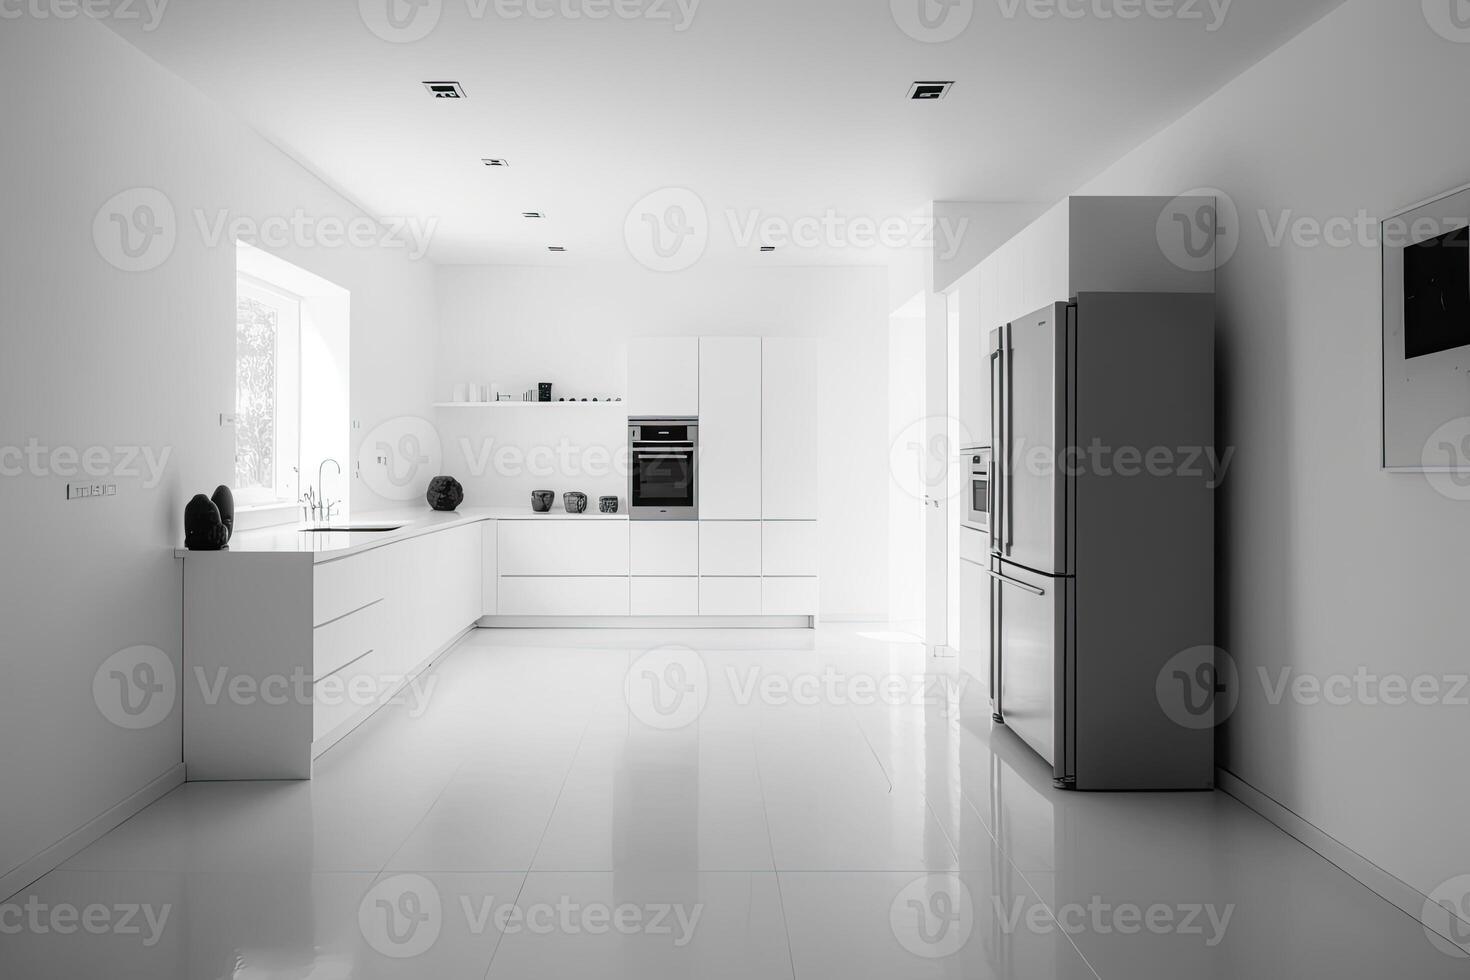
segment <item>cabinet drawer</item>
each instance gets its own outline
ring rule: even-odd
[[[645,577],[631,579],[631,614],[637,616],[693,616],[699,614],[699,579],[691,577]]]
[[[313,680],[318,680],[329,675],[361,657],[377,646],[383,646],[383,612],[387,601],[380,601],[313,629]]]
[[[818,579],[813,577],[769,577],[761,580],[762,591],[761,610],[764,615],[803,615],[816,616],[818,609]]]
[[[756,521],[743,522],[701,521],[699,525],[699,571],[702,576],[759,576],[761,572],[761,523]]]
[[[313,685],[313,741],[331,732],[360,712],[381,704],[403,679],[401,674],[394,675],[388,664],[387,650],[374,650],[330,675],[317,680]]]
[[[625,521],[564,519],[504,520],[498,522],[498,568],[501,576],[602,576],[627,575],[629,570],[629,523]]]
[[[694,576],[698,574],[699,530],[697,523],[684,521],[643,521],[630,523],[630,561],[631,573],[636,576]]]
[[[702,577],[699,581],[699,614],[726,616],[761,615],[762,597],[761,579],[756,577]]]
[[[386,553],[392,546],[387,546],[349,557],[313,565],[313,587],[314,625],[322,625],[383,598],[385,594]]]
[[[499,615],[596,616],[627,616],[630,610],[629,578],[623,577],[502,577],[499,582]]]
[[[763,533],[762,571],[765,576],[814,576],[818,574],[818,554],[817,521],[783,521],[763,523]]]
[[[984,565],[989,565],[989,534],[972,528],[962,526],[959,531],[959,556],[962,560]]]

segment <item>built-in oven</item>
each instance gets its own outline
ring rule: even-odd
[[[634,520],[696,520],[698,516],[697,465],[698,443],[698,420],[693,418],[662,419],[654,418],[631,418],[629,422],[629,517]]]
[[[967,514],[964,523],[973,528],[988,533],[990,529],[991,512],[993,503],[991,480],[992,458],[992,450],[988,446],[965,451],[970,464],[970,474],[967,485],[968,491]]]

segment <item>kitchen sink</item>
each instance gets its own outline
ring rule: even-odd
[[[322,526],[302,529],[302,533],[341,532],[391,532],[399,529],[404,525],[355,524],[357,525],[338,525]]]

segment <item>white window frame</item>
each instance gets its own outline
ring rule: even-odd
[[[237,297],[248,296],[280,310],[276,339],[275,483],[274,489],[233,487],[237,505],[246,510],[295,506],[299,497],[302,387],[301,314],[303,299],[297,294],[245,273],[237,273]]]

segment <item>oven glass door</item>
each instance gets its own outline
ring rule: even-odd
[[[693,450],[660,448],[656,450],[634,449],[631,460],[632,472],[630,505],[634,507],[677,508],[691,508],[695,506],[695,467]]]
[[[990,526],[991,492],[991,473],[989,453],[973,456],[971,463],[971,477],[969,481],[968,523],[983,530],[988,530]]]

